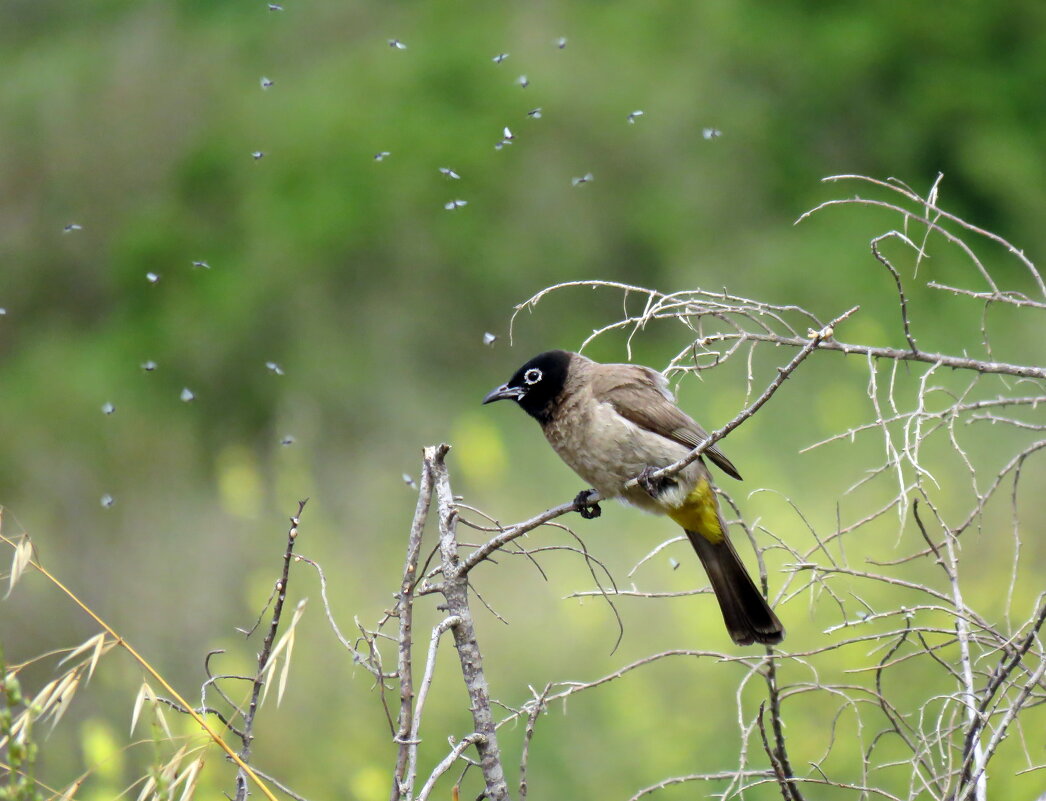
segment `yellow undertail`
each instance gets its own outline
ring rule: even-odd
[[[714,492],[708,479],[701,479],[691,491],[680,506],[666,510],[669,517],[684,528],[697,533],[713,544],[718,544],[724,540],[725,534],[718,511],[718,507]]]

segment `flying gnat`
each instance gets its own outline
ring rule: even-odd
[[[0,316],[4,316],[8,313],[7,312],[6,308],[0,307]]]
[[[115,500],[112,495],[106,493],[101,496],[100,501],[101,506],[106,509],[110,508],[115,504]]]
[[[711,127],[707,127],[702,130],[702,135],[705,140],[712,140],[717,138],[721,136],[722,134],[721,130]]]
[[[407,45],[397,39],[388,39],[388,45],[392,48],[400,50],[404,50],[407,49]]]
[[[402,479],[406,486],[412,489],[416,488],[416,484],[413,478],[407,473],[402,474]]]
[[[520,75],[516,81],[520,86],[520,87],[526,89],[529,85],[529,78],[525,75]]]
[[[557,48],[563,50],[567,45],[568,41],[566,37],[559,37],[556,41]]]
[[[107,402],[102,405],[101,409],[102,413],[108,416],[114,414],[116,410],[116,408],[114,404],[110,402]]]
[[[389,157],[392,154],[388,151],[381,151],[376,153],[374,157],[374,161],[380,162]]]
[[[268,9],[270,12],[275,11],[283,11],[284,9],[282,5],[277,3],[268,3]]]
[[[627,120],[629,124],[635,124],[636,119],[644,115],[644,111],[640,110],[636,110],[631,112],[627,116]]]
[[[268,78],[263,76],[260,80],[260,85],[263,90],[266,90],[270,88],[274,85],[274,81]]]
[[[272,361],[267,361],[265,365],[268,370],[275,375],[280,376],[284,375],[284,371],[281,366],[276,363]]]
[[[455,199],[444,204],[444,209],[449,210],[454,210],[466,206],[468,202],[464,200],[459,199]]]
[[[489,332],[485,332],[483,336],[483,344],[487,346],[492,346],[497,339],[496,335]]]
[[[194,393],[190,389],[186,387],[181,391],[180,396],[180,400],[187,403],[193,401],[196,397]]]
[[[446,167],[439,167],[438,170],[440,174],[448,178],[457,180],[460,179],[460,175],[450,168]]]
[[[503,132],[503,137],[499,142],[495,144],[495,149],[500,150],[505,146],[512,144],[515,137],[510,128],[506,126]]]
[[[257,161],[263,158],[265,154],[261,151],[254,151],[250,154],[254,160]]]
[[[192,261],[192,267],[196,269],[205,269],[210,270],[211,268],[208,262],[200,260],[200,261]]]
[[[542,118],[542,107],[537,107],[527,112],[527,116],[532,119],[538,119]]]
[[[491,59],[496,64],[501,64],[509,57],[509,53],[500,53]]]
[[[71,223],[64,226],[63,233],[69,233],[82,230],[82,225],[75,223]]]
[[[680,565],[680,562],[674,558],[670,557],[668,561],[669,565],[672,570],[677,570]]]
[[[281,440],[280,444],[283,446],[289,446],[293,444],[297,440],[291,435],[285,435]]]
[[[158,365],[155,361],[151,360],[147,360],[140,365],[141,369],[146,372],[152,372],[156,370]]]
[[[147,272],[146,277],[147,281],[151,284],[156,284],[160,281],[160,276],[153,272]]]
[[[571,185],[576,187],[582,184],[588,183],[594,180],[594,177],[592,173],[588,173],[583,176],[577,177],[572,178]]]

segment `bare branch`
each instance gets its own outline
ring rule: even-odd
[[[911,333],[908,311],[908,300],[904,292],[900,275],[890,262],[881,253],[879,249],[879,243],[886,238],[897,238],[914,248],[915,246],[908,237],[897,231],[891,231],[871,239],[871,250],[876,259],[885,266],[895,281],[898,294],[903,328],[906,340],[914,354],[918,349]]]
[[[408,744],[409,756],[406,784],[407,788],[406,796],[411,798],[416,772],[418,749],[420,742],[420,729],[425,701],[432,683],[438,645],[441,637],[449,629],[461,623],[461,618],[452,616],[445,619],[433,629],[423,679],[418,691]]]
[[[533,700],[529,702],[530,710],[528,714],[521,753],[519,788],[519,801],[526,801],[528,789],[527,775],[529,755],[529,747],[533,737],[537,719],[546,709],[546,702],[552,686],[549,682],[540,694],[536,694]]]
[[[695,770],[647,785],[633,799],[685,782],[722,782],[715,795],[724,800],[746,797],[764,784],[776,786],[785,801],[801,801],[806,787],[830,787],[861,800],[986,801],[989,765],[997,753],[1025,752],[1025,771],[1036,770],[1021,711],[1046,702],[1041,629],[1046,621],[1046,604],[1040,596],[1031,617],[1011,624],[1026,583],[1019,504],[1027,503],[1030,481],[1018,482],[1046,441],[1031,439],[1046,430],[1046,367],[1018,354],[1004,361],[994,357],[987,308],[998,303],[1029,314],[1046,307],[1046,285],[1030,260],[1017,248],[939,208],[940,175],[924,197],[899,181],[840,176],[870,184],[888,199],[853,198],[826,202],[813,211],[847,203],[878,208],[900,215],[895,227],[870,239],[871,254],[891,276],[903,337],[902,347],[841,342],[833,330],[857,311],[856,307],[826,323],[800,306],[769,304],[719,291],[700,289],[668,293],[607,281],[568,282],[544,289],[515,308],[512,324],[554,291],[585,289],[621,292],[621,316],[596,328],[579,349],[610,332],[624,337],[626,354],[645,327],[659,320],[683,329],[685,339],[665,371],[674,381],[730,362],[746,384],[744,408],[679,461],[653,475],[671,477],[760,410],[815,350],[856,356],[867,377],[868,416],[805,450],[877,436],[881,454],[866,466],[838,459],[841,469],[857,468],[834,505],[835,519],[830,530],[797,500],[774,493],[794,520],[749,521],[729,496],[720,494],[753,546],[764,591],[777,569],[775,607],[795,605],[804,598],[822,622],[822,637],[793,652],[769,649],[761,656],[673,648],[641,657],[592,681],[549,683],[516,708],[490,699],[469,607],[468,573],[500,552],[530,559],[548,582],[549,578],[535,556],[563,551],[584,555],[599,589],[581,588],[565,597],[635,598],[642,603],[706,593],[706,588],[601,587],[602,573],[584,543],[529,543],[520,538],[543,525],[566,529],[557,519],[601,500],[597,494],[562,504],[512,525],[452,497],[442,453],[426,449],[439,505],[439,564],[413,573],[412,598],[442,594],[446,619],[435,630],[405,746],[409,757],[407,798],[416,772],[421,717],[440,635],[452,630],[470,699],[478,761],[469,758],[462,740],[431,774],[419,798],[432,793],[435,780],[457,760],[483,770],[486,798],[507,798],[502,755],[492,733],[506,723],[522,722],[519,797],[527,797],[537,719],[559,701],[597,689],[672,656],[736,664],[737,761],[726,770]],[[978,301],[970,330],[980,341],[971,350],[920,350],[915,332],[928,336],[917,303],[941,290]],[[966,532],[994,534],[1002,515],[1014,546],[1006,592],[997,587],[987,602],[959,538]],[[915,282],[939,239],[961,250],[981,287]],[[964,237],[1002,246],[1020,260],[1036,289],[1007,289]],[[788,719],[805,705],[823,719],[822,735],[800,766],[789,755]],[[455,535],[459,512],[484,539],[467,545]],[[981,429],[986,421],[1005,433],[991,440],[991,467],[986,467]],[[674,541],[669,538],[638,560],[629,577]],[[752,763],[761,739],[771,770]],[[762,685],[764,698],[756,712],[752,691]],[[888,238],[908,246],[895,257]],[[772,346],[792,354],[765,359]],[[1001,748],[1008,734],[1016,748]]]
[[[238,754],[244,764],[248,763],[253,739],[253,725],[263,687],[263,677],[269,664],[286,597],[290,566],[298,533],[299,520],[307,502],[306,500],[299,501],[297,513],[291,518],[283,560],[282,574],[276,585],[276,598],[268,630],[258,657],[258,670],[253,680],[249,705],[244,716],[242,746]],[[245,801],[248,794],[248,776],[242,765],[237,772],[236,785],[236,801]]]
[[[834,336],[834,328],[858,311],[859,307],[855,306],[837,317],[826,326],[816,331],[811,331],[808,341],[785,368],[779,368],[776,376],[759,397],[723,427],[712,432],[684,458],[673,464],[652,473],[649,478],[654,481],[664,478],[671,478],[699,458],[710,447],[750,418],[771,398],[784,382],[811,353],[820,346],[823,341]],[[626,484],[626,488],[638,485],[638,481],[634,479]]]
[[[449,614],[458,621],[452,628],[463,676],[470,700],[470,707],[477,737],[476,743],[489,801],[503,801],[509,797],[490,701],[489,689],[483,667],[483,660],[478,644],[468,597],[468,576],[459,557],[456,536],[456,523],[457,513],[444,458],[450,447],[426,448],[425,457],[433,473],[438,507],[441,562],[444,596]]]
[[[397,673],[400,685],[400,709],[395,739],[399,744],[398,755],[394,773],[391,801],[411,798],[412,792],[413,770],[408,773],[408,765],[417,751],[411,747],[411,733],[413,729],[414,699],[412,650],[413,624],[413,599],[414,589],[418,581],[418,563],[422,537],[431,503],[434,484],[433,473],[433,462],[444,455],[448,449],[446,445],[426,450],[419,487],[419,493],[414,517],[411,526],[400,589],[397,597],[396,612],[399,622]]]

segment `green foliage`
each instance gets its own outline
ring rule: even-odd
[[[4,743],[5,764],[0,766],[0,801],[41,801],[42,796],[35,780],[35,766],[38,754],[38,744],[33,740],[32,712],[26,709],[26,700],[23,696],[20,683],[14,672],[10,672],[4,659],[3,647],[0,643],[0,742]]]

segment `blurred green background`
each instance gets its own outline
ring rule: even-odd
[[[842,339],[902,345],[891,280],[867,252],[868,239],[901,221],[863,208],[829,211],[793,228],[803,210],[856,189],[819,183],[836,172],[898,177],[924,192],[943,171],[942,205],[1037,256],[1045,247],[1046,7],[1041,2],[969,3],[652,2],[648,3],[284,2],[280,11],[254,1],[7,0],[0,17],[0,440],[0,492],[6,534],[29,531],[46,563],[191,696],[201,681],[206,650],[229,648],[222,670],[247,670],[256,648],[233,631],[254,621],[276,575],[288,516],[307,495],[300,551],[325,565],[341,626],[375,621],[392,601],[415,497],[401,475],[417,474],[421,446],[448,440],[456,491],[506,522],[571,498],[581,487],[520,412],[478,401],[537,350],[572,347],[622,313],[620,293],[575,288],[553,296],[517,320],[513,347],[506,334],[511,308],[548,284],[591,277],[674,291],[699,287],[807,307],[827,320],[857,302],[864,308]],[[542,718],[533,747],[532,798],[623,798],[670,775],[728,769],[737,762],[735,667],[683,660],[660,665]],[[588,680],[661,647],[729,648],[707,598],[620,604],[627,633],[614,655],[615,623],[603,603],[562,599],[593,584],[583,563],[565,556],[544,560],[548,581],[517,559],[480,573],[476,585],[512,625],[481,617],[494,696],[516,706],[553,679]],[[297,570],[292,595],[310,597],[285,705],[260,714],[257,762],[310,798],[384,798],[395,754],[371,680],[339,648],[323,622],[315,576]],[[810,536],[783,499],[793,499],[817,526],[834,529],[839,493],[882,457],[872,441],[799,455],[799,448],[868,419],[867,364],[828,357],[809,368],[724,446],[748,480],[736,494],[745,513],[786,538]],[[112,656],[43,747],[42,775],[61,785],[87,761],[106,760],[84,798],[109,798],[148,754],[119,755],[140,673],[122,656]],[[0,606],[0,635],[11,661],[82,641],[95,629],[36,577]],[[982,290],[970,264],[943,247],[910,288],[922,347],[978,346],[980,306],[919,287],[931,279]],[[613,506],[598,522],[574,524],[623,584],[629,567],[672,532],[668,524]],[[745,402],[742,366],[681,384],[682,405],[710,428],[729,420]],[[425,755],[438,760],[444,733],[468,734],[460,679],[443,653]],[[1003,312],[992,317],[998,359],[1041,364],[1041,321]],[[634,359],[660,368],[688,342],[686,329],[662,323],[636,337]],[[816,646],[834,618],[801,598],[785,607],[793,650]],[[681,548],[644,578],[646,589],[686,589],[704,580]],[[823,716],[789,719],[801,766],[823,749]],[[999,250],[984,255],[1002,287],[1031,292],[1026,272]],[[1040,774],[1013,779],[1017,759],[997,771],[1001,798],[1031,798]],[[980,574],[988,598],[1008,574],[1011,556],[985,547]],[[587,351],[596,359],[625,360],[624,337],[607,336]],[[898,546],[896,517],[866,547],[882,556]],[[710,788],[684,784],[658,797],[701,798]],[[215,759],[211,791],[231,787],[231,774]],[[1025,574],[1016,603],[1026,605],[1042,585]],[[1022,558],[1043,566],[1042,544],[1030,542]],[[515,139],[496,151],[507,125]],[[988,438],[970,442],[990,457]],[[776,798],[770,785],[750,797]]]

